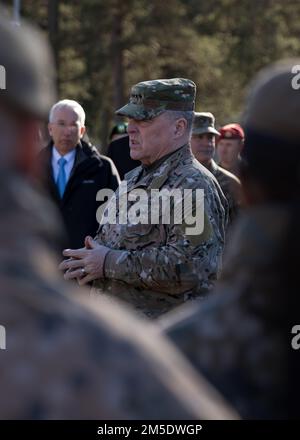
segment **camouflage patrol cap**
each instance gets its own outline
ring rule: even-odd
[[[221,134],[215,129],[215,119],[213,114],[209,112],[195,112],[194,117],[193,127],[192,134],[195,135],[210,133],[217,135]]]
[[[159,79],[150,81],[140,82],[132,87],[130,97],[129,103],[116,111],[116,114],[139,120],[148,120],[156,117],[165,111],[169,110],[178,111],[193,111],[196,91],[196,86],[194,82],[188,79],[180,78],[174,78],[172,79]]]
[[[54,63],[50,51],[49,46],[41,32],[22,22],[21,25],[14,25],[6,19],[1,17],[0,20],[0,56],[1,74],[0,101],[18,110],[23,111],[38,117],[47,117],[49,109],[56,100],[54,84]]]

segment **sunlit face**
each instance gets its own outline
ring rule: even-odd
[[[54,144],[61,155],[65,155],[73,149],[74,149],[82,137],[85,131],[85,127],[81,123],[78,114],[72,109],[68,107],[63,107],[57,109],[54,113],[52,122],[48,124],[49,133],[53,140]]]
[[[141,161],[144,165],[149,165],[170,152],[172,147],[172,138],[173,140],[175,122],[172,122],[165,112],[151,120],[145,120],[141,121],[133,119],[129,119],[128,130],[130,150],[130,155],[132,159]]]
[[[239,139],[222,139],[217,143],[217,148],[218,156],[220,160],[220,164],[226,168],[230,169],[234,167],[236,164],[240,153],[242,148],[242,141]]]
[[[203,134],[193,135],[191,141],[192,152],[199,162],[206,164],[210,162],[214,154],[215,150],[215,135],[212,133],[205,133]]]

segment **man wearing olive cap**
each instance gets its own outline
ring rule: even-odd
[[[249,94],[243,120],[245,131],[245,144],[242,154],[241,176],[243,193],[246,205],[234,229],[224,262],[224,269],[215,289],[215,293],[199,306],[187,307],[181,315],[169,316],[161,325],[194,364],[231,402],[243,418],[255,419],[299,419],[299,265],[300,235],[299,231],[300,203],[299,193],[300,183],[300,126],[299,122],[300,104],[300,94],[296,79],[295,65],[299,70],[299,59],[273,65],[265,69],[256,77]]]
[[[224,194],[228,201],[229,217],[230,223],[234,220],[238,214],[240,202],[240,180],[234,175],[220,166],[214,161],[213,157],[215,153],[215,137],[221,134],[215,129],[215,119],[213,114],[209,112],[196,112],[194,118],[191,143],[192,151],[197,160],[205,166],[217,179]]]
[[[132,305],[136,310],[149,317],[155,318],[190,299],[201,297],[211,290],[212,285],[219,272],[221,255],[224,242],[225,210],[226,200],[216,180],[193,156],[189,145],[192,125],[196,85],[189,79],[176,78],[142,82],[132,88],[129,102],[115,113],[129,118],[128,130],[130,141],[130,153],[132,158],[141,161],[142,165],[126,175],[127,188],[123,189],[121,184],[116,194],[117,201],[132,190],[143,189],[150,195],[151,190],[180,190],[181,197],[180,202],[185,202],[182,190],[187,189],[195,192],[195,188],[204,190],[204,221],[203,230],[194,235],[187,231],[186,217],[178,225],[171,219],[169,223],[163,223],[161,214],[158,224],[147,223],[101,224],[95,241],[90,238],[86,238],[86,250],[67,250],[63,255],[76,258],[76,261],[64,261],[60,269],[68,270],[64,277],[68,279],[85,275],[80,282],[84,283],[96,279],[93,290],[99,298],[104,296],[120,298]],[[140,209],[149,209],[148,201]],[[117,213],[118,217],[122,214],[121,209]],[[112,208],[108,205],[106,213]],[[129,202],[128,209],[133,206]]]

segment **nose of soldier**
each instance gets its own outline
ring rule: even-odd
[[[127,130],[128,134],[131,135],[137,132],[137,126],[138,128],[137,121],[133,119],[129,119]]]

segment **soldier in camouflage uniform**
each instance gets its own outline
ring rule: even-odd
[[[90,419],[208,418],[221,418],[234,416],[213,391],[197,378],[195,372],[166,340],[158,336],[145,322],[139,322],[128,312],[114,305],[104,304],[98,310],[94,303],[92,312],[86,303],[86,295],[78,296],[75,286],[70,293],[57,274],[57,263],[49,249],[49,243],[55,241],[57,220],[52,205],[39,194],[30,182],[35,170],[34,158],[38,147],[38,119],[42,114],[46,115],[55,98],[50,80],[53,64],[48,55],[48,48],[40,34],[27,28],[23,23],[18,29],[0,18],[0,58],[7,71],[7,90],[0,90],[0,125],[1,129],[0,150],[0,201],[1,205],[0,234],[1,251],[0,260],[1,293],[0,298],[0,326],[6,329],[6,343],[0,342],[0,419]]]
[[[111,211],[117,202],[117,224],[106,223],[100,226],[96,240],[87,239],[86,250],[66,250],[63,255],[77,259],[63,262],[60,269],[67,270],[65,279],[80,277],[82,273],[87,274],[79,283],[83,284],[96,278],[93,291],[101,296],[117,297],[131,304],[136,310],[149,317],[155,318],[188,300],[206,295],[211,289],[220,269],[220,263],[224,240],[224,231],[226,220],[227,202],[216,180],[192,155],[189,143],[192,123],[195,93],[195,83],[186,79],[177,78],[142,82],[132,87],[130,102],[118,111],[118,115],[127,116],[129,120],[128,131],[130,139],[131,158],[142,161],[142,166],[136,168],[125,176],[127,188],[123,182],[108,205],[105,214]],[[161,212],[157,225],[148,220],[146,224],[129,222],[122,224],[118,220],[133,205],[129,201],[127,209],[118,206],[120,199],[138,189],[146,191],[148,197],[145,203],[141,205],[141,211],[150,212],[149,202],[152,190],[180,190],[182,195],[180,201],[184,204],[186,200],[183,190],[192,189],[194,197],[196,188],[204,190],[204,229],[197,234],[187,233],[187,220],[185,216],[181,224],[175,224],[173,215],[177,205],[172,206],[169,224],[163,224]]]
[[[239,179],[234,175],[220,166],[214,161],[213,157],[215,153],[215,137],[220,134],[215,128],[215,119],[213,114],[209,112],[196,112],[194,118],[191,145],[192,151],[197,160],[207,168],[216,178],[228,202],[230,224],[235,219],[239,211],[240,201],[240,195],[241,187]]]
[[[299,65],[299,61],[273,66],[260,74],[253,85],[244,119],[246,137],[241,172],[242,184],[247,207],[237,222],[224,264],[224,270],[213,294],[206,301],[194,308],[182,308],[180,312],[166,317],[160,324],[194,364],[228,399],[244,418],[299,418],[298,390],[299,384],[299,355],[291,346],[293,325],[299,324],[299,257],[300,242],[299,225],[300,205],[299,201],[300,167],[300,128],[298,117],[300,110],[300,92],[292,87],[293,82],[292,65]],[[284,112],[278,111],[282,107]]]

